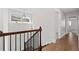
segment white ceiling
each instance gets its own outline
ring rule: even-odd
[[[60,8],[62,12],[66,13],[78,11],[79,9],[79,8]]]
[[[16,11],[24,13],[27,12],[31,12],[30,9],[31,8],[9,8],[9,10]]]
[[[65,13],[67,13],[77,11],[79,10],[79,8],[60,8],[61,11]],[[15,10],[20,12],[24,12],[25,10],[29,12],[31,12],[30,9],[31,8],[12,8],[10,9]]]

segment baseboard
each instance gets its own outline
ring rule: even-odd
[[[56,43],[56,40],[52,40],[54,41],[50,41],[43,44],[41,45],[44,46],[52,43]]]

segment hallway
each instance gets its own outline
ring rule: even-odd
[[[78,37],[76,34],[72,33],[68,33],[66,34],[62,37],[63,38],[57,39],[56,43],[51,43],[47,45],[42,48],[43,51],[78,51],[79,50],[79,46],[78,43],[79,45],[78,40],[79,42]]]
[[[68,32],[70,36],[70,33],[75,33],[79,38],[79,8],[3,8],[5,9],[1,8],[0,9],[0,31],[4,33],[0,35],[1,36],[3,37],[0,37],[1,41],[0,39],[0,51],[4,51],[2,50],[9,51],[19,51],[23,50],[23,51],[27,49],[28,50],[34,50],[39,49],[40,46],[42,49],[42,45],[44,47],[43,50],[70,50],[72,51],[77,49],[75,48],[79,46],[77,46],[79,43],[78,44],[78,39],[77,37],[76,43],[75,42],[76,37],[75,39],[74,37],[73,39],[73,36],[72,37],[72,39],[68,39],[71,37],[62,37],[65,36]],[[25,33],[23,32],[27,32],[29,30],[33,30],[38,29],[40,33],[39,27],[41,26],[42,30],[42,33],[41,34],[36,32],[36,36],[35,37],[32,35],[35,35],[35,32],[31,32],[23,34]],[[73,49],[71,45],[75,46],[74,47]],[[39,40],[41,36],[41,41],[39,41]],[[31,40],[31,41],[29,40],[30,38]],[[28,42],[28,43],[26,42],[27,40]],[[44,46],[45,44],[46,46],[46,47]],[[21,33],[19,32],[22,31]],[[6,36],[9,35],[8,37]],[[35,42],[34,40],[35,38]],[[48,47],[47,45],[48,43]],[[75,44],[77,44],[76,46]]]

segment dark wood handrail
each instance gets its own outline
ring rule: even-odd
[[[42,30],[41,27],[38,29],[28,30],[15,32],[3,33],[0,34],[0,38],[2,36],[5,36],[17,34],[29,32],[40,31]]]

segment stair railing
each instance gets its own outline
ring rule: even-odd
[[[5,51],[5,42],[6,42],[6,40],[9,40],[8,42],[9,42],[9,49],[10,51],[13,51],[12,49],[14,45],[14,51],[35,51],[35,50],[39,50],[40,51],[43,49],[41,48],[41,31],[42,31],[42,28],[41,27],[39,29],[33,29],[33,30],[25,30],[26,31],[8,32],[8,33],[0,33],[0,38],[3,40],[3,44],[2,45],[3,45],[3,48],[2,49],[3,51]],[[18,42],[19,42],[19,50],[18,49],[17,47],[18,47],[17,43],[18,44]],[[13,41],[12,40],[14,40],[15,44],[12,44]],[[19,39],[17,38],[19,36]],[[6,39],[6,37],[9,37]],[[13,37],[14,36],[14,38]],[[24,41],[22,42],[22,41]],[[19,41],[18,41],[19,40]],[[22,48],[23,47],[23,48]]]

